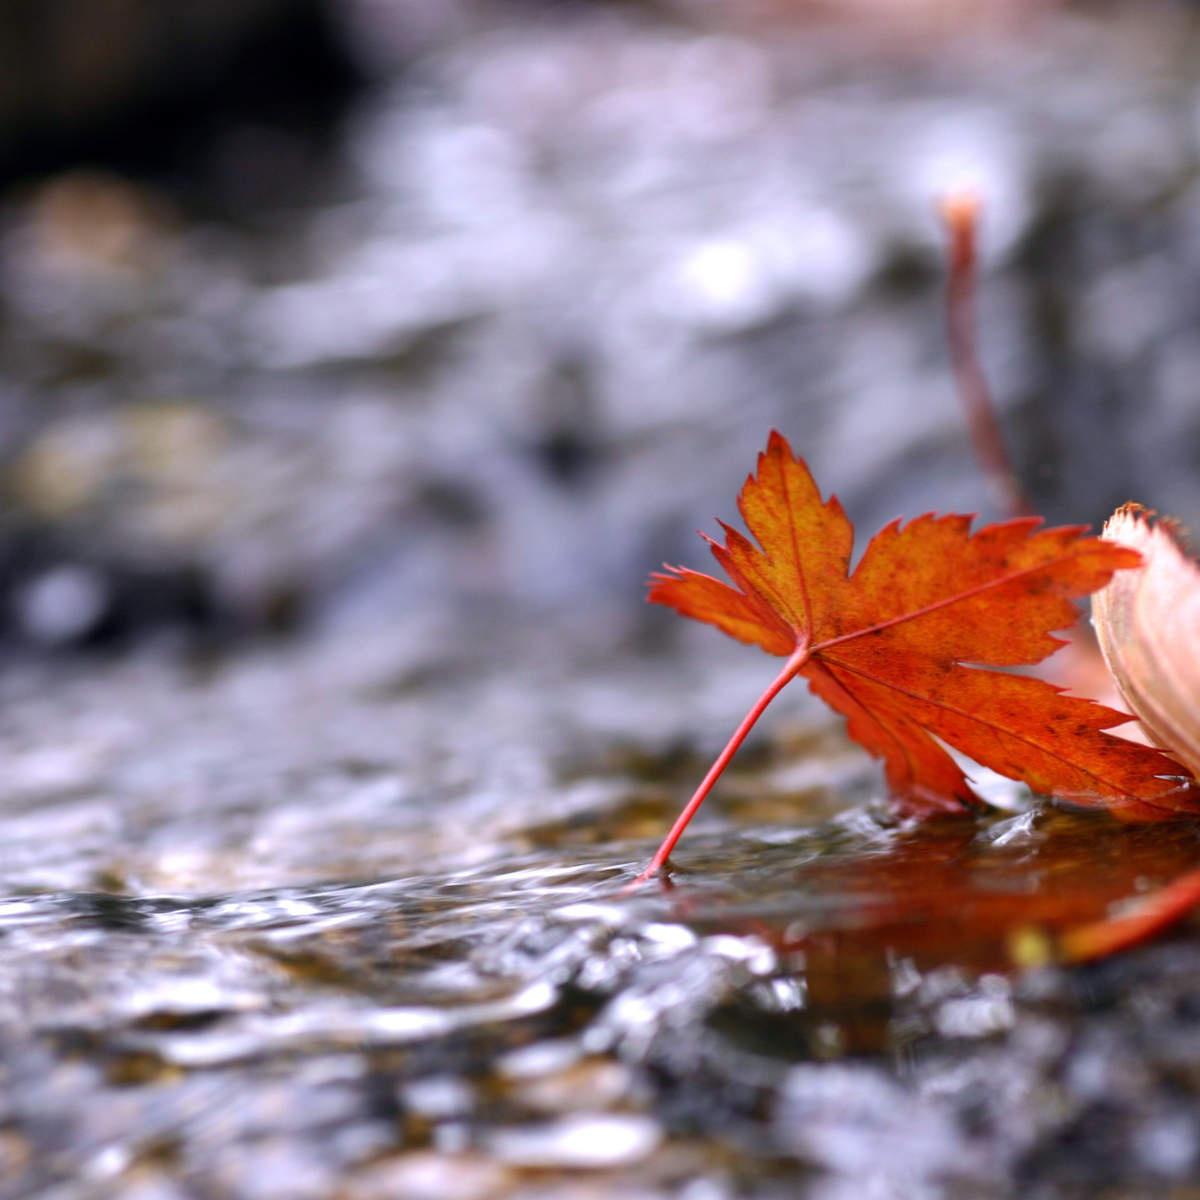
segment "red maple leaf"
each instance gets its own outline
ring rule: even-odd
[[[1116,570],[1141,565],[1136,551],[1090,536],[1079,526],[1045,529],[1031,516],[970,531],[970,516],[925,514],[905,525],[894,521],[875,535],[852,573],[853,527],[835,496],[824,502],[808,468],[779,433],[773,433],[737,504],[754,542],[723,523],[724,544],[706,539],[732,585],[684,567],[670,567],[651,577],[648,598],[788,660],[718,757],[644,874],[660,869],[686,825],[767,705],[794,677],[803,676],[814,693],[847,718],[848,734],[884,762],[889,790],[908,814],[962,810],[980,801],[942,741],[978,762],[1039,792],[1111,808],[1126,816],[1149,818],[1200,808],[1195,791],[1179,783],[1186,771],[1162,752],[1103,732],[1131,718],[1119,711],[1076,697],[1028,675],[985,669],[1037,663],[1064,643],[1050,631],[1069,627],[1077,617],[1073,601],[1104,586]]]

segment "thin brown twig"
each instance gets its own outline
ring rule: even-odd
[[[976,192],[961,190],[942,197],[938,208],[948,234],[947,329],[956,388],[964,409],[975,455],[985,472],[998,505],[1012,517],[1029,515],[1033,510],[1017,478],[995,410],[995,405],[978,355],[975,307],[977,272],[977,235],[981,202]]]

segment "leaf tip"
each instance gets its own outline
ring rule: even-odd
[[[772,429],[769,433],[765,455],[770,456],[785,455],[793,459],[796,457],[787,438],[778,429]]]
[[[661,569],[650,573],[645,582],[647,591],[646,598],[647,602],[658,602],[655,596],[655,592],[664,586],[678,581],[684,574],[685,568],[664,563]]]

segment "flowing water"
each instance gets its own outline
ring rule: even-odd
[[[8,199],[1,247],[5,513],[0,520],[0,762],[0,1195],[57,1199],[646,1197],[850,1200],[1186,1196],[1200,1174],[1200,946],[1191,928],[1095,967],[1056,966],[1054,938],[1200,863],[1200,831],[1188,824],[1136,827],[1054,808],[994,782],[995,813],[910,825],[889,810],[878,771],[796,687],[783,694],[678,848],[669,880],[628,888],[724,738],[772,673],[762,655],[643,610],[638,581],[663,558],[701,564],[690,530],[731,503],[770,423],[783,427],[864,526],[898,512],[987,506],[945,371],[929,192],[970,160],[990,206],[984,345],[1028,484],[1052,516],[1094,520],[1131,493],[1185,516],[1200,512],[1194,404],[1200,87],[1188,63],[1193,30],[1178,8],[1124,26],[1055,18],[1040,37],[862,48],[824,30],[777,37],[629,8],[532,17],[454,38],[361,99],[305,192],[232,222],[190,209],[165,186],[75,172]],[[253,162],[289,162],[295,147],[248,128],[230,135]]]
[[[736,669],[719,692],[662,664],[581,662],[520,670],[481,663],[475,678],[425,671],[417,688],[388,687],[425,651],[397,638],[349,653],[344,645],[258,654],[200,672],[151,660],[101,668],[10,668],[4,699],[8,799],[0,908],[0,1054],[6,1195],[461,1197],[540,1196],[1001,1196],[1028,1180],[1026,1195],[1143,1195],[1145,1186],[1189,1177],[1200,1155],[1200,1131],[1187,1082],[1200,1067],[1197,947],[1185,936],[1094,968],[1028,967],[1030,944],[1052,957],[1054,932],[1171,878],[1200,859],[1200,832],[1188,826],[1133,827],[1018,802],[1015,812],[914,825],[895,821],[879,798],[876,770],[818,718],[784,717],[728,781],[678,850],[670,881],[627,890],[702,761],[680,726],[729,701]],[[608,729],[598,735],[587,714],[604,704]]]

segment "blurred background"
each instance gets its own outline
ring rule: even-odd
[[[6,643],[54,649],[136,642],[165,632],[206,640],[401,621],[416,609],[475,620],[564,618],[611,637],[650,627],[666,638],[675,622],[640,609],[641,577],[663,559],[697,561],[693,529],[725,513],[770,426],[782,428],[861,523],[935,509],[989,512],[989,493],[969,450],[952,388],[942,317],[943,248],[933,205],[947,188],[973,186],[984,199],[983,352],[1021,480],[1048,519],[1096,522],[1129,497],[1193,520],[1200,497],[1196,408],[1200,120],[1192,5],[866,0],[618,3],[521,0],[267,0],[207,3],[13,2],[0,17],[0,220],[0,634]]]
[[[917,830],[891,819],[878,770],[797,687],[778,702],[676,853],[681,891],[615,900],[773,668],[760,654],[642,602],[644,576],[664,561],[706,565],[695,531],[725,517],[771,426],[783,430],[867,535],[885,520],[935,509],[1001,516],[971,448],[949,369],[938,197],[965,186],[982,197],[980,346],[1019,479],[1048,520],[1097,524],[1127,498],[1200,522],[1200,6],[1152,0],[0,0],[0,1196],[435,1200],[778,1197],[841,1200],[1004,1195],[1143,1198],[1200,1176],[1195,936],[1088,973],[1014,973],[1006,939],[1017,924],[1099,917],[1110,901],[1161,883],[1200,859],[1195,830],[1121,829],[1044,808]]]

